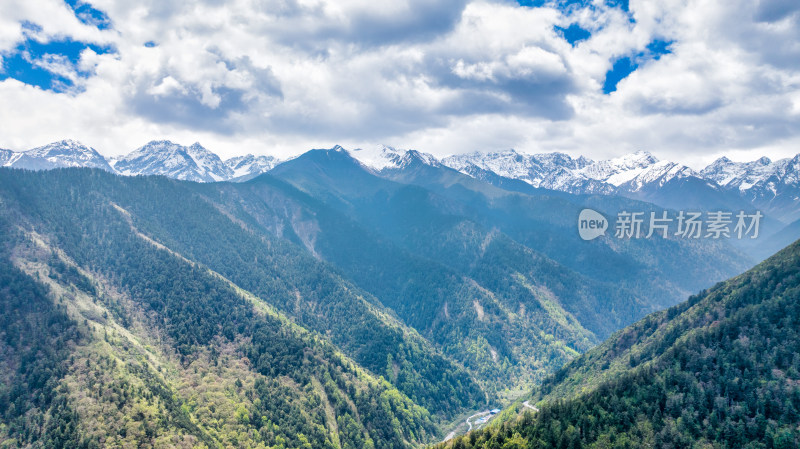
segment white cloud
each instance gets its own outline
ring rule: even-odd
[[[52,0],[14,0],[0,4],[0,55],[7,55],[26,38],[19,23],[30,22],[42,27],[36,37],[43,42],[65,38],[115,47],[117,53],[100,55],[85,49],[77,69],[54,56],[36,63],[81,85],[80,91],[63,94],[43,91],[10,79],[1,82],[0,146],[22,149],[60,138],[78,138],[110,156],[127,152],[153,138],[198,141],[226,156],[245,152],[291,154],[336,143],[356,145],[380,142],[442,154],[513,147],[525,151],[564,151],[598,158],[644,148],[664,157],[702,162],[725,152],[781,157],[797,151],[800,132],[800,11],[784,0],[690,0],[630,1],[631,14],[602,6],[564,11],[548,8],[522,8],[508,2],[483,0],[443,2],[412,0],[392,2],[322,0],[142,1],[95,0],[92,5],[108,14],[114,28],[105,31],[81,22],[63,2]],[[652,40],[673,41],[671,54],[657,59],[639,58],[640,67],[609,95],[601,94],[602,83],[615,58],[643,54]],[[553,28],[575,22],[592,32],[592,37],[571,47]],[[75,69],[95,74],[85,80],[74,73]]]
[[[177,94],[186,95],[187,91],[176,79],[171,76],[167,76],[160,80],[159,84],[153,86],[148,89],[147,93],[157,97]]]
[[[466,64],[463,59],[459,59],[452,68],[453,73],[462,78],[480,81],[489,81],[496,82],[502,79],[527,79],[535,81],[546,80],[551,80],[557,77],[564,77],[569,76],[562,60],[558,55],[538,47],[524,47],[517,53],[508,55],[501,60],[484,61],[472,64]]]
[[[36,24],[41,27],[42,31],[38,33],[34,33],[38,40],[46,42],[54,38],[67,37],[80,41],[100,43],[109,43],[113,38],[111,34],[100,30],[93,26],[88,26],[82,23],[75,15],[72,10],[65,2],[58,0],[19,1],[13,0],[11,1],[0,2],[0,53],[13,49],[24,37],[24,31],[21,24],[25,22]]]

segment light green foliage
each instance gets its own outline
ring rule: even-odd
[[[256,308],[253,297],[174,249],[158,244],[137,227],[137,215],[122,208],[132,191],[118,178],[90,171],[56,171],[45,174],[17,172],[0,178],[0,228],[4,237],[2,241],[3,311],[3,345],[9,365],[2,372],[12,374],[0,386],[4,446],[17,442],[24,447],[250,447],[323,448],[346,447],[403,448],[431,440],[436,431],[431,414],[388,383],[375,379],[324,338],[293,323],[288,318]],[[137,188],[138,201],[162,201],[164,210],[186,197],[174,194],[171,181],[157,180],[156,192]],[[314,383],[326,385],[326,403],[315,392]],[[335,276],[322,267],[316,267],[317,276]],[[191,230],[191,219],[175,225]],[[267,291],[255,301],[272,300]],[[55,184],[42,185],[42,174]],[[96,187],[97,182],[109,182],[103,190]],[[208,203],[196,198],[196,205]]]

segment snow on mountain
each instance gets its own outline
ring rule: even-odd
[[[668,161],[660,161],[647,151],[640,151],[615,158],[596,162],[583,157],[573,158],[563,153],[523,154],[511,150],[501,152],[468,154],[451,156],[443,159],[443,164],[474,177],[485,180],[493,179],[487,172],[501,177],[524,181],[535,187],[561,191],[577,194],[623,194],[629,197],[645,188],[650,193],[675,179],[696,178],[690,185],[708,184],[704,188],[720,190],[713,182],[703,180],[700,174],[684,165]]]
[[[724,157],[720,158],[702,170],[701,174],[708,179],[712,179],[720,185],[730,189],[736,188],[743,193],[755,186],[762,185],[771,177],[775,177],[778,182],[790,185],[797,185],[797,170],[796,166],[799,155],[792,159],[783,159],[773,162],[767,156],[754,161],[738,163]],[[795,161],[793,170],[793,161]]]
[[[503,177],[525,181],[535,187],[552,188],[547,184],[558,185],[572,185],[575,170],[585,167],[591,161],[583,157],[576,159],[562,153],[548,153],[531,155],[518,153],[514,149],[499,152],[463,154],[451,156],[443,159],[441,163],[456,170],[464,172],[472,164],[482,169],[488,170]],[[547,178],[550,182],[544,182]]]
[[[533,161],[531,156],[519,154],[515,150],[511,149],[503,152],[481,153],[479,152],[450,156],[442,160],[443,164],[449,167],[462,172],[471,165],[490,171],[496,174],[507,178],[523,180],[537,188],[541,179],[538,175],[537,164]]]
[[[231,179],[238,179],[251,178],[268,171],[275,167],[280,161],[272,156],[255,156],[251,154],[241,156],[237,156],[224,161],[225,165],[231,169],[233,173]]]
[[[63,140],[23,152],[0,149],[0,166],[39,170],[66,167],[84,167],[99,168],[122,175],[161,175],[177,179],[204,182],[225,181],[235,179],[240,182],[272,169],[279,161],[271,156],[257,156],[249,155],[232,158],[224,162],[214,153],[197,143],[187,147],[165,140],[151,142],[124,156],[106,159],[95,150],[79,142],[71,140]]]
[[[788,223],[800,219],[800,153],[794,157],[772,161],[765,157],[749,162],[734,162],[724,157],[717,160],[701,171],[702,175],[717,182],[725,188],[732,191],[736,191],[747,200],[761,209],[770,212],[772,216]]]
[[[800,154],[799,154],[789,160],[779,168],[778,176],[785,185],[796,186],[800,186]]]
[[[379,146],[363,149],[360,148],[349,151],[349,154],[363,165],[374,170],[379,171],[391,167],[397,167],[402,156],[402,152],[387,146],[379,145]]]
[[[212,182],[230,179],[233,175],[233,170],[228,166],[215,154],[209,151],[197,143],[187,147],[165,140],[160,141],[152,141],[129,154],[118,159],[113,168],[122,175],[162,175],[177,179],[199,182]]]
[[[439,160],[430,154],[381,145],[370,148],[350,150],[337,146],[330,150],[347,153],[373,172],[393,171],[418,164],[446,166],[488,183],[523,192],[531,186],[577,194],[617,194],[671,206],[693,199],[698,204],[731,204],[743,200],[786,222],[800,219],[800,156],[773,161],[765,157],[749,162],[735,162],[723,156],[698,173],[685,165],[668,161],[660,161],[647,151],[639,151],[609,160],[593,161],[582,156],[575,158],[563,153],[524,154],[513,150],[455,155]],[[63,140],[22,152],[0,149],[0,165],[37,170],[65,167],[93,167],[125,175],[159,175],[198,182],[245,181],[272,169],[280,162],[272,156],[243,155],[223,161],[215,154],[196,143],[187,147],[168,141],[153,141],[122,157],[106,159],[92,148],[72,140]]]
[[[595,162],[588,165],[579,170],[580,173],[589,178],[608,183],[615,186],[619,186],[624,183],[630,181],[658,162],[658,159],[648,152],[642,150],[612,159]]]
[[[20,153],[15,153],[14,151],[0,148],[0,166],[5,166],[11,163],[13,158],[18,157]]]
[[[521,154],[512,149],[507,151],[487,153],[477,153],[450,156],[442,160],[443,164],[468,175],[476,177],[480,170],[486,170],[502,177],[524,181],[534,187],[563,191],[571,193],[612,193],[614,187],[588,177],[579,172],[593,162],[583,156],[574,159],[563,153]]]
[[[192,158],[197,165],[201,169],[216,181],[220,181],[230,179],[233,174],[232,170],[224,163],[218,155],[204,148],[197,141],[186,149],[187,154]]]
[[[633,178],[617,186],[622,189],[633,192],[640,191],[643,187],[655,185],[661,187],[671,180],[692,177],[702,179],[699,173],[684,165],[673,162],[665,161],[659,161],[651,165],[640,169],[639,168],[632,170],[638,172]],[[621,173],[611,176],[611,178],[618,177],[623,173]],[[628,174],[632,171],[624,172]]]
[[[396,169],[403,168],[416,161],[420,162],[427,165],[438,166],[442,164],[432,155],[414,150],[402,150],[383,145],[365,149],[355,149],[348,152],[350,156],[357,160],[363,165],[375,171],[379,172],[389,169]]]
[[[92,148],[73,140],[64,140],[55,142],[20,153],[3,154],[0,159],[4,160],[4,165],[17,168],[23,168],[33,170],[39,170],[69,167],[83,167],[98,168],[109,171],[113,170],[102,155]]]
[[[439,160],[432,155],[427,153],[423,153],[416,150],[407,150],[403,155],[399,163],[398,168],[404,168],[416,163],[418,163],[435,167],[441,167],[442,165]]]

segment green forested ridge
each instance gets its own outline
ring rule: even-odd
[[[3,217],[10,217],[23,228],[7,241],[13,251],[10,261],[27,269],[31,285],[49,284],[55,289],[49,299],[75,308],[72,318],[91,330],[84,344],[72,351],[66,363],[63,356],[45,357],[70,375],[60,385],[74,384],[78,388],[59,396],[79,417],[59,424],[57,429],[73,429],[78,440],[89,441],[86,436],[99,431],[106,446],[115,447],[131,440],[146,447],[178,441],[182,444],[293,447],[403,447],[430,440],[437,433],[430,413],[388,384],[367,374],[326,342],[269,314],[260,313],[226,282],[197,264],[156,246],[131,227],[138,224],[135,213],[128,216],[112,199],[124,204],[127,182],[148,181],[120,178],[86,170],[67,170],[44,173],[6,172],[0,178]],[[216,410],[202,411],[209,404],[193,399],[198,385],[186,389],[185,380],[200,372],[199,384],[205,388],[219,387],[205,382],[223,359],[218,348],[231,346],[224,362],[246,357],[237,380],[218,376],[230,398],[210,407],[234,406],[232,415],[201,420],[199,416],[217,416]],[[468,391],[470,379],[443,361],[451,386],[443,395]],[[188,198],[168,196],[172,181],[166,181],[167,187],[146,198],[166,208]],[[441,357],[421,346],[405,353],[414,356],[420,353],[434,362]],[[34,392],[23,380],[9,382],[10,391]],[[13,445],[22,433],[9,425],[4,443]],[[108,391],[86,396],[98,383]],[[35,417],[24,417],[28,429],[36,424]],[[28,442],[37,447],[46,440],[36,437]],[[463,397],[442,399],[458,406]],[[184,230],[199,224],[187,218]],[[23,348],[15,347],[8,352],[25,355]],[[214,224],[213,215],[205,214],[203,220]],[[4,318],[17,321],[22,318],[3,313]],[[14,294],[16,301],[26,296]]]
[[[451,354],[460,354],[462,363],[486,377],[500,380],[505,386],[522,386],[533,378],[535,382],[571,357],[570,350],[582,351],[645,314],[674,303],[677,291],[696,291],[697,285],[734,274],[746,266],[729,248],[714,244],[668,241],[580,241],[575,232],[575,218],[584,203],[593,204],[594,199],[542,194],[535,196],[508,193],[444,168],[410,166],[387,176],[399,183],[373,175],[344,152],[314,150],[275,168],[270,174],[291,184],[356,222],[361,228],[370,230],[379,243],[369,246],[370,233],[358,233],[361,243],[340,237],[326,239],[326,231],[339,226],[325,225],[326,217],[315,215],[309,221],[318,225],[316,251],[398,313],[400,317]],[[267,175],[238,188],[253,190],[270,183]],[[611,208],[618,203],[630,205],[630,200],[598,198],[597,203]],[[718,257],[719,264],[700,263],[708,257]],[[415,288],[419,279],[426,286],[443,286],[447,288]]]
[[[0,169],[0,216],[7,228],[5,263],[16,277],[40,290],[39,298],[62,317],[59,325],[19,328],[40,346],[54,341],[42,363],[54,374],[48,400],[21,375],[4,377],[0,386],[29,412],[2,420],[0,447],[42,447],[49,437],[71,442],[51,447],[303,447],[408,447],[432,442],[443,435],[443,423],[515,397],[647,307],[629,288],[616,289],[534,251],[454,197],[416,186],[385,181],[364,171],[348,180],[352,185],[331,187],[354,172],[319,167],[327,181],[309,190],[283,172],[283,180],[267,175],[243,184],[195,184],[158,177],[122,177],[82,168],[35,172]],[[2,348],[13,362],[26,354],[27,345]],[[75,336],[60,344],[61,329],[74,329]],[[11,322],[25,321],[23,316],[10,315]]]
[[[675,448],[794,448],[800,445],[800,270],[800,242],[796,242],[750,271],[692,297],[685,303],[652,315],[619,332],[606,342],[566,366],[534,392],[531,402],[538,403],[539,413],[526,412],[518,418],[449,442],[443,448],[637,448],[642,447]]]
[[[327,335],[361,365],[380,375],[385,375],[389,354],[396,365],[392,381],[405,393],[434,412],[452,413],[461,407],[471,407],[484,400],[484,396],[471,378],[428,348],[424,341],[385,320],[362,297],[365,293],[353,290],[329,269],[290,245],[263,235],[254,235],[221,213],[192,187],[203,187],[156,177],[120,178],[100,173],[76,178],[67,171],[61,176],[46,176],[48,182],[29,186],[26,207],[38,207],[41,214],[51,214],[57,219],[77,212],[54,209],[48,202],[69,200],[53,198],[46,191],[75,191],[72,195],[94,195],[102,191],[106,201],[115,201],[133,214],[131,218],[139,229],[194,261],[203,263],[297,319],[303,325]],[[117,221],[123,234],[128,231],[118,212],[110,207],[100,212],[88,211],[62,228],[79,229],[86,221],[100,226]],[[102,267],[119,256],[110,248],[96,265]]]
[[[227,185],[221,197],[214,200],[220,204],[243,204],[247,208],[242,219],[253,216],[268,233],[283,209],[292,210],[290,217],[301,217],[287,220],[282,229],[283,235],[314,227],[312,251],[334,264],[349,278],[380,299],[381,303],[394,311],[406,323],[415,328],[425,337],[477,375],[489,390],[528,385],[571,358],[575,351],[583,351],[595,343],[594,336],[562,310],[565,320],[557,321],[548,319],[541,303],[546,302],[558,305],[558,301],[542,290],[522,288],[511,295],[496,295],[463,274],[428,258],[416,256],[359,225],[341,214],[323,205],[279,181],[266,176],[243,185]],[[513,270],[526,270],[524,264],[516,264]],[[488,255],[502,253],[493,246]],[[531,278],[537,274],[532,271],[523,271]],[[510,281],[517,283],[516,276]]]
[[[475,382],[442,357],[432,353],[425,341],[397,324],[395,320],[376,309],[377,300],[332,273],[330,267],[320,264],[308,255],[266,233],[259,234],[247,232],[224,215],[216,212],[215,208],[239,202],[229,197],[219,196],[215,189],[197,186],[204,196],[202,200],[182,202],[169,210],[161,211],[144,197],[130,199],[129,206],[140,217],[153,217],[140,226],[149,233],[192,259],[205,264],[242,287],[262,297],[303,324],[325,334],[363,366],[390,380],[408,395],[435,412],[451,413],[461,407],[471,407],[485,399]],[[142,182],[156,183],[168,180],[150,179]],[[237,214],[244,220],[253,220],[248,215]],[[198,241],[209,242],[199,246]]]

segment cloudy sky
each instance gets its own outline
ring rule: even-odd
[[[791,0],[576,0],[511,2],[502,0],[232,0],[177,1],[165,0],[4,0],[0,6],[0,147],[22,150],[64,138],[78,139],[108,156],[126,153],[153,139],[171,139],[187,145],[197,140],[224,157],[247,153],[286,156],[338,144],[353,148],[381,143],[440,155],[513,148],[526,152],[560,151],[599,159],[642,149],[696,166],[725,154],[735,160],[789,156],[800,152],[800,1]]]

